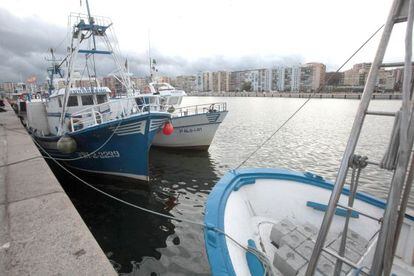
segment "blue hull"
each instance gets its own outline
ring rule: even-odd
[[[88,172],[144,180],[148,180],[148,155],[151,144],[155,135],[166,120],[170,119],[170,115],[166,113],[149,113],[132,116],[124,119],[112,121],[67,134],[76,141],[77,146],[76,151],[70,154],[64,154],[57,150],[57,141],[61,138],[58,136],[45,137],[33,136],[36,140],[50,155],[69,167]]]

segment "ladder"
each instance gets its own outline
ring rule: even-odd
[[[414,108],[412,104],[412,40],[414,13],[414,0],[394,0],[384,28],[378,48],[368,76],[346,148],[343,156],[335,183],[317,238],[306,272],[307,276],[313,275],[322,251],[337,257],[337,262],[335,270],[335,276],[340,274],[342,262],[349,264],[363,273],[370,275],[390,275],[393,259],[397,244],[402,221],[404,217],[413,177],[413,162],[407,177],[407,172],[413,145],[414,129]],[[381,219],[381,226],[378,236],[373,261],[368,273],[357,267],[344,257],[344,249],[346,241],[350,213],[354,210],[353,203],[357,189],[358,181],[354,181],[354,171],[351,181],[351,187],[347,206],[338,204],[347,176],[350,167],[372,165],[379,165],[379,163],[369,162],[354,154],[366,115],[377,116],[395,116],[395,113],[377,111],[373,112],[368,110],[369,105],[379,73],[381,67],[404,65],[404,75],[402,91],[402,104],[398,120],[400,125],[396,129],[396,121],[394,125],[393,134],[397,135],[398,144],[396,149],[394,166],[392,167],[393,175],[388,193],[386,208]],[[404,63],[396,63],[389,65],[382,64],[385,53],[394,25],[401,22],[407,22],[406,30],[405,53]],[[338,253],[328,250],[324,245],[332,221],[337,207],[348,209],[348,215],[345,221],[340,249]],[[369,214],[362,214],[369,217]]]

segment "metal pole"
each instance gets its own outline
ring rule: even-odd
[[[406,210],[409,198],[410,192],[412,188],[412,184],[414,177],[414,157],[412,154],[411,159],[411,163],[409,173],[407,179],[403,196],[400,208],[398,219],[396,232],[394,245],[393,250],[393,254],[394,256],[397,247],[401,229],[405,215]]]
[[[398,220],[398,209],[405,180],[410,155],[410,151],[412,147],[412,137],[409,137],[410,123],[410,105],[412,70],[412,37],[414,17],[414,0],[409,0],[408,16],[406,32],[405,51],[406,50],[403,85],[403,92],[402,113],[400,129],[400,145],[398,153],[398,159],[397,166],[391,184],[388,197],[386,209],[384,215],[384,222],[381,228],[372,266],[371,269],[371,274],[378,275],[383,271],[387,276],[391,271],[393,256],[393,251],[397,220]]]
[[[70,90],[72,82],[72,77],[74,70],[74,62],[77,56],[79,50],[79,46],[80,42],[79,37],[76,38],[76,45],[74,48],[73,42],[74,38],[72,33],[71,51],[68,69],[68,72],[66,78],[66,83],[65,92],[63,98],[62,109],[62,113],[60,119],[60,123],[58,131],[58,135],[62,135],[64,131],[64,126],[66,111],[67,104],[70,92]]]
[[[357,190],[358,180],[360,173],[361,168],[358,168],[358,174],[357,178],[355,175],[356,169],[357,169],[355,165],[353,165],[350,188],[350,193],[348,197],[348,206],[352,208],[353,206],[355,195]],[[345,256],[345,250],[348,230],[350,217],[352,213],[352,210],[347,210],[347,214],[345,220],[344,229],[343,229],[341,241],[339,249],[338,254],[339,255],[343,257]],[[334,275],[340,275],[342,267],[342,260],[338,259],[337,259],[335,267],[335,270]]]
[[[341,194],[348,170],[350,159],[354,152],[362,127],[365,116],[375,85],[378,74],[379,68],[382,63],[386,48],[388,44],[393,27],[393,22],[395,14],[397,13],[401,4],[401,0],[394,0],[380,41],[376,55],[371,67],[355,120],[354,121],[350,136],[342,159],[340,167],[329,202],[327,211],[325,213],[311,257],[307,268],[306,275],[310,276],[314,274],[317,264],[320,255],[327,235],[330,227],[337,203]]]

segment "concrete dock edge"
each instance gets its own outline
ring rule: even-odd
[[[0,275],[117,275],[111,264],[50,169],[8,103],[6,103],[6,112],[0,112]],[[27,159],[31,160],[19,162]]]

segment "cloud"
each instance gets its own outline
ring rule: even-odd
[[[50,57],[48,50],[53,47],[57,55],[64,58],[67,39],[67,29],[47,23],[36,17],[20,18],[0,8],[0,81],[15,81],[24,80],[30,76],[35,75],[40,83],[46,78],[46,70],[49,65],[46,58]],[[168,56],[164,55],[156,49],[151,49],[152,58],[156,59],[160,75],[176,76],[186,74],[194,74],[200,71],[237,70],[274,67],[278,65],[291,65],[303,62],[303,57],[297,56],[276,56],[272,55],[254,56],[232,57],[219,56],[205,57],[194,60],[190,60],[180,56]],[[121,58],[122,65],[127,58],[131,73],[138,76],[145,76],[149,74],[149,59],[147,53],[140,53],[124,52]],[[104,76],[110,73],[115,67],[112,60],[107,57],[97,61],[97,71],[99,76]]]

